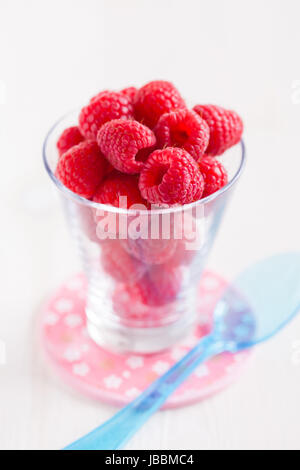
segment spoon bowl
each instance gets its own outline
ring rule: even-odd
[[[300,310],[300,253],[288,253],[274,256],[263,260],[246,269],[234,281],[233,286],[229,286],[218,303],[214,313],[214,323],[213,334],[225,343],[225,349],[235,352],[248,348],[267,340],[283,328]]]

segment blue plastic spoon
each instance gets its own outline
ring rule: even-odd
[[[152,414],[160,408],[167,399],[178,387],[202,362],[215,355],[225,351],[237,352],[255,345],[270,338],[288,323],[297,313],[300,309],[300,253],[290,253],[277,255],[259,262],[246,270],[236,279],[233,285],[227,289],[215,308],[214,315],[214,326],[211,333],[203,339],[187,354],[166,373],[154,382],[137,398],[102,425],[67,447],[66,450],[112,450],[117,449],[124,445],[149,418]]]

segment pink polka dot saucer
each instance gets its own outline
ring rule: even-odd
[[[152,382],[165,372],[197,343],[199,339],[209,331],[215,305],[227,284],[224,279],[212,272],[205,272],[199,285],[199,322],[192,334],[174,347],[166,351],[153,355],[121,355],[102,349],[87,335],[85,313],[85,303],[87,283],[83,274],[75,275],[54,292],[45,304],[40,314],[40,334],[42,345],[48,362],[59,376],[71,387],[93,398],[118,406],[124,406],[139,394]],[[219,391],[234,381],[246,364],[250,355],[250,351],[244,351],[237,354],[225,353],[219,355],[199,366],[196,370],[167,401],[164,408],[184,406],[203,399]]]

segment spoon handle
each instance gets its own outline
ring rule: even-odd
[[[223,351],[224,345],[216,341],[212,334],[204,338],[179,361],[162,376],[154,382],[140,395],[128,405],[123,408],[110,419],[102,425],[65,448],[65,450],[114,450],[119,448],[125,444],[135,433],[150,417],[153,413],[159,409],[166,400],[178,387],[194,370],[199,364],[210,357]]]

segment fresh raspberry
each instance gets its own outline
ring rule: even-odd
[[[83,141],[84,141],[84,137],[81,134],[78,127],[77,126],[73,126],[68,128],[63,131],[59,138],[57,142],[57,148],[60,156],[68,150]]]
[[[83,136],[88,139],[96,139],[98,131],[103,124],[111,120],[121,118],[128,119],[133,117],[133,107],[128,97],[123,94],[115,92],[101,92],[100,96],[92,98],[92,102],[81,110],[79,117],[79,129]]]
[[[177,243],[176,251],[172,257],[165,263],[166,268],[184,266],[189,266],[192,262],[196,256],[197,252],[196,250],[191,250],[187,249],[187,244],[186,242],[182,240],[178,240]]]
[[[191,155],[183,149],[168,147],[162,150],[156,150],[150,155],[141,172],[139,182],[139,186],[142,196],[150,202],[156,204],[165,204],[169,205],[178,204],[186,204],[194,201],[200,198],[202,194],[204,186],[204,181],[197,164]]]
[[[134,87],[128,87],[126,88],[121,90],[120,93],[125,95],[126,96],[130,99],[133,104],[135,97],[135,96],[138,90]]]
[[[106,173],[105,176],[106,176],[116,171],[114,167],[107,161]]]
[[[153,324],[153,308],[145,305],[141,302],[140,294],[134,284],[118,283],[115,288],[112,294],[112,299],[114,311],[118,312],[118,315],[122,324],[135,327],[146,327]]]
[[[177,240],[158,238],[159,239],[145,238],[147,239],[139,238],[135,239],[131,238],[122,241],[125,248],[129,253],[137,259],[148,265],[158,264],[162,264],[172,257],[175,252],[177,244]]]
[[[120,207],[129,209],[133,204],[146,204],[141,195],[138,186],[138,181],[137,176],[122,174],[113,170],[100,185],[94,195],[93,200],[95,203],[108,204],[116,207]],[[125,196],[127,200],[123,200]],[[123,196],[122,200],[119,199]]]
[[[129,98],[132,103],[133,103],[137,90],[138,92],[137,88],[133,87],[128,87],[119,91],[120,94],[124,95]],[[97,101],[98,99],[108,93],[112,93],[112,91],[110,90],[103,90],[96,95],[91,98],[90,103]]]
[[[56,176],[67,188],[81,196],[88,199],[92,198],[98,186],[102,181],[105,171],[107,163],[96,142],[92,141],[85,141],[73,147],[63,154],[58,162],[56,170]]]
[[[121,323],[133,327],[153,327],[162,325],[161,312],[162,309],[167,309],[166,315],[173,315],[169,304],[168,306],[160,309],[154,309],[154,308],[144,304],[141,294],[135,283],[118,283],[112,295],[112,299],[114,311],[118,312]]]
[[[135,285],[136,292],[138,292],[143,303],[150,306],[157,307],[174,302],[179,295],[183,279],[183,272],[181,268],[175,267],[168,267],[166,268],[162,265],[158,266],[152,266],[145,274]]]
[[[172,220],[171,234],[172,238],[177,237],[176,249],[171,257],[166,261],[165,265],[171,267],[190,265],[202,246],[206,235],[201,230],[200,222],[193,216],[193,211],[182,211],[182,213],[174,214],[174,220]]]
[[[154,130],[157,140],[158,148],[169,147],[178,147],[183,148],[193,156],[196,161],[202,157],[207,147],[209,140],[209,129],[208,124],[193,111],[186,109],[182,109],[170,112],[161,116]]]
[[[219,106],[211,105],[196,105],[193,109],[207,122],[210,130],[210,138],[208,146],[206,150],[206,155],[213,156],[220,155],[232,146],[238,143],[241,137],[243,130],[243,123],[239,115],[234,111],[225,109]]]
[[[93,200],[97,203],[106,204],[125,209],[130,209],[134,205],[140,205],[142,209],[147,209],[147,202],[143,200],[138,187],[138,181],[137,176],[122,174],[114,170],[99,186]],[[131,221],[131,218],[135,216],[135,212],[131,215],[118,214],[111,211],[100,208],[94,210],[94,216],[97,227],[97,237],[101,240],[125,238],[128,234],[128,227]]]
[[[136,283],[132,284],[121,283],[117,284],[112,296],[112,299],[115,312],[117,310],[121,323],[133,327],[157,327],[165,325],[167,319],[178,313],[176,310],[176,302],[170,303],[159,302],[160,305],[151,306],[145,303],[141,291]]]
[[[199,168],[204,179],[204,189],[202,197],[206,197],[215,192],[227,184],[228,180],[227,172],[222,164],[216,159],[212,157],[204,157],[199,163]]]
[[[101,256],[101,264],[103,269],[114,279],[119,282],[123,282],[130,283],[135,282],[146,272],[146,266],[138,260],[130,256],[126,250],[122,246],[119,240],[108,240],[102,245]]]
[[[153,150],[156,140],[154,133],[145,126],[138,122],[133,120],[116,119],[106,123],[101,128],[98,133],[97,140],[99,147],[110,163],[119,171],[130,174],[139,173],[144,165],[144,161]]]
[[[130,225],[128,231],[128,237],[122,241],[125,248],[129,253],[147,265],[160,264],[164,264],[173,256],[177,249],[178,239],[182,236],[178,229],[175,234],[175,224],[178,223],[178,213],[175,217],[162,211],[154,215],[150,211],[142,213],[138,212],[136,216],[136,220],[132,217],[130,221]],[[133,226],[134,231],[130,230]]]
[[[176,109],[186,108],[184,100],[172,83],[165,81],[152,81],[140,88],[136,94],[134,104],[135,115],[137,119],[149,127],[153,128],[162,114],[169,112]]]
[[[96,101],[100,98],[106,95],[107,94],[109,94],[113,92],[110,90],[104,90],[98,93],[90,99],[90,103],[94,103]]]

